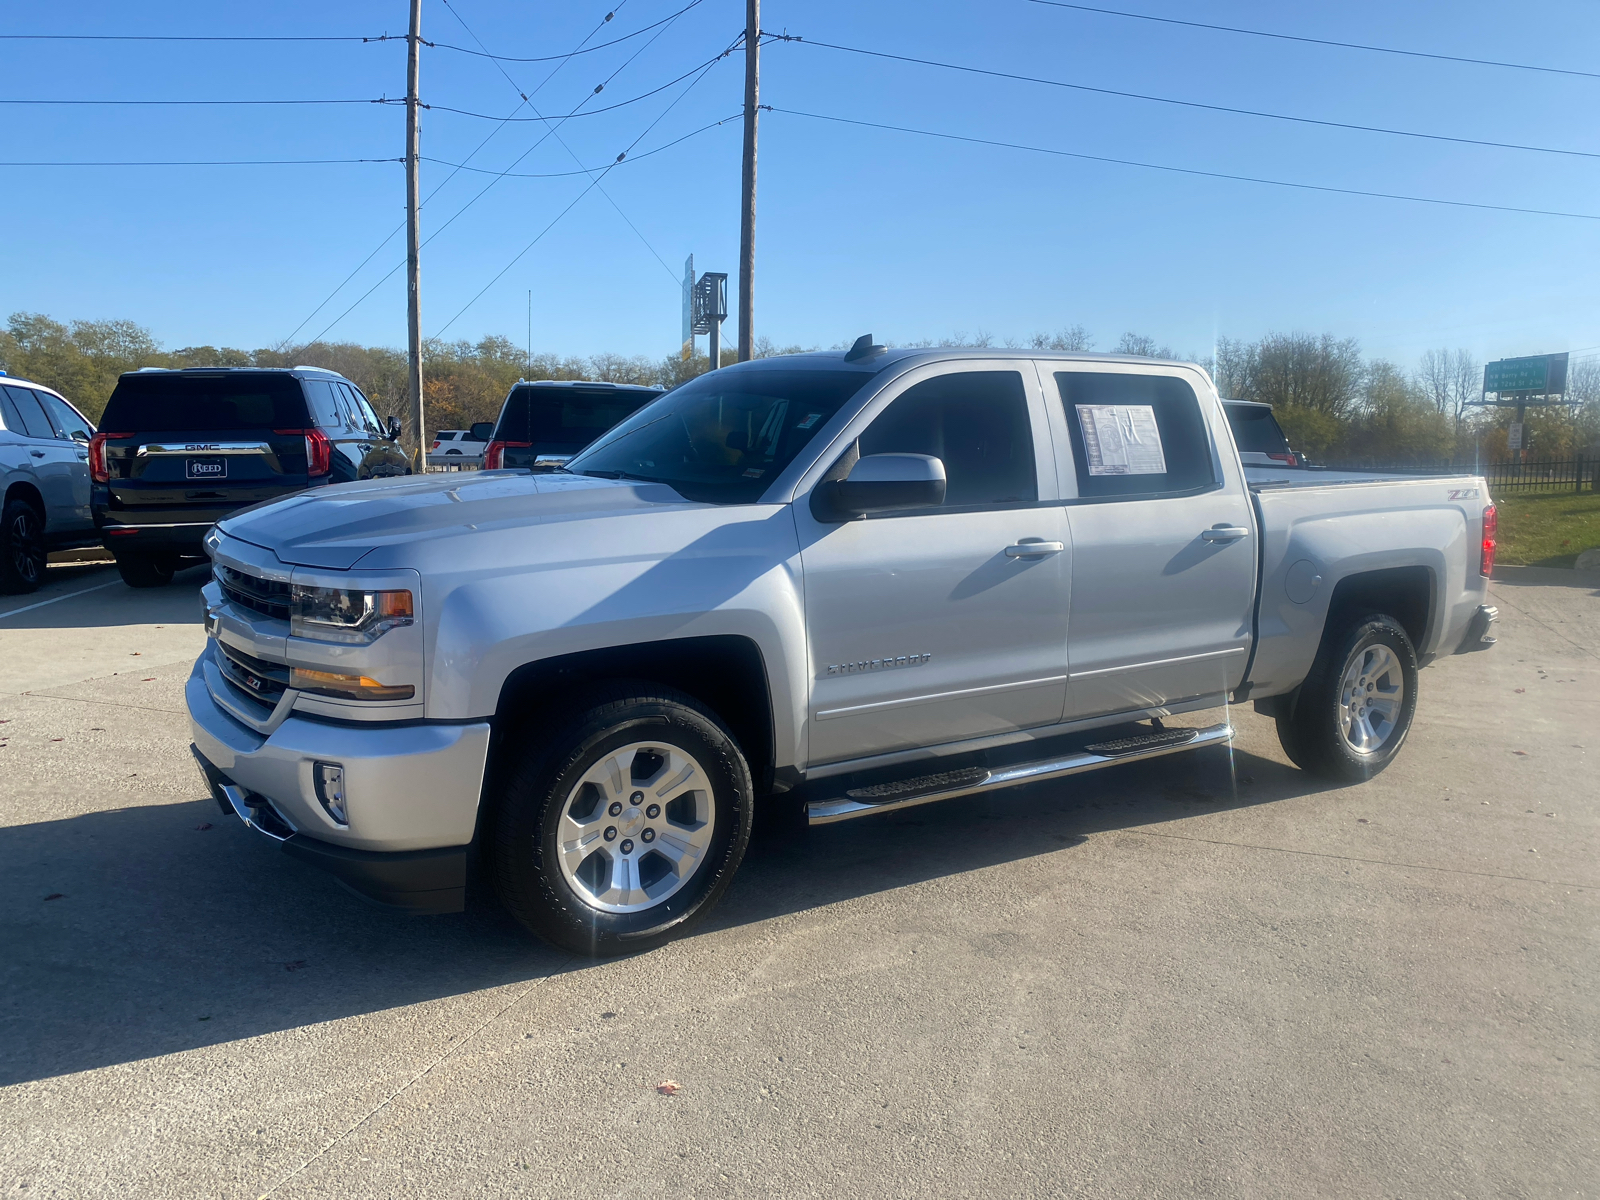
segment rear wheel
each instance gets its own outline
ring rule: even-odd
[[[635,684],[606,687],[578,700],[528,752],[511,777],[496,814],[490,849],[497,892],[505,905],[529,930],[573,953],[601,956],[647,950],[687,931],[719,901],[746,852],[753,807],[750,773],[738,746],[719,720],[690,697],[667,689]]]
[[[5,503],[0,513],[0,592],[15,594],[35,591],[43,580],[47,561],[44,540],[44,526],[38,510],[27,501],[19,498]]]
[[[176,568],[176,559],[170,556],[150,553],[122,553],[115,556],[118,570],[127,585],[134,588],[151,588],[165,586],[171,582]]]
[[[1280,740],[1290,759],[1308,772],[1343,782],[1363,781],[1387,767],[1404,743],[1415,712],[1418,672],[1415,650],[1405,630],[1388,614],[1372,614],[1330,629],[1290,714],[1276,718]]]

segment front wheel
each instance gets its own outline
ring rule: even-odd
[[[739,747],[720,721],[691,697],[667,689],[635,684],[610,686],[580,699],[529,749],[502,796],[495,817],[490,849],[497,893],[515,917],[540,937],[577,954],[604,956],[647,950],[683,933],[710,911],[725,891],[745,852],[754,808],[750,774]]]
[[[1408,635],[1394,618],[1375,613],[1330,629],[1291,712],[1276,718],[1280,740],[1292,762],[1311,773],[1342,782],[1360,782],[1378,773],[1394,759],[1409,732],[1416,706],[1418,674],[1416,654]]]

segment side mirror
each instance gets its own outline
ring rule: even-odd
[[[88,445],[91,440],[90,435],[84,431],[80,430],[75,430],[70,433],[71,440],[84,445]]]
[[[469,439],[486,443],[492,440],[495,427],[495,422],[478,422],[471,425],[469,429]]]
[[[871,514],[939,507],[945,502],[946,476],[943,461],[933,456],[905,453],[885,453],[859,458],[846,479],[821,485],[816,491],[813,512],[819,519],[838,521]]]
[[[402,430],[401,423],[398,417],[392,416],[388,418],[386,436],[389,441],[397,441],[401,438]]]

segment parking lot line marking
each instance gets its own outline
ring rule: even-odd
[[[92,587],[50,598],[24,607],[0,614],[0,621],[11,616],[18,615],[61,601],[83,595],[121,583],[120,579]]]

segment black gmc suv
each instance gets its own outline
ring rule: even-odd
[[[212,524],[234,510],[312,487],[376,477],[410,474],[408,460],[396,444],[400,424],[392,417],[385,428],[360,390],[338,374],[310,366],[290,369],[210,368],[174,370],[146,369],[121,375],[89,447],[92,519],[126,583],[136,588],[165,585],[183,560],[203,558],[202,540]]]

